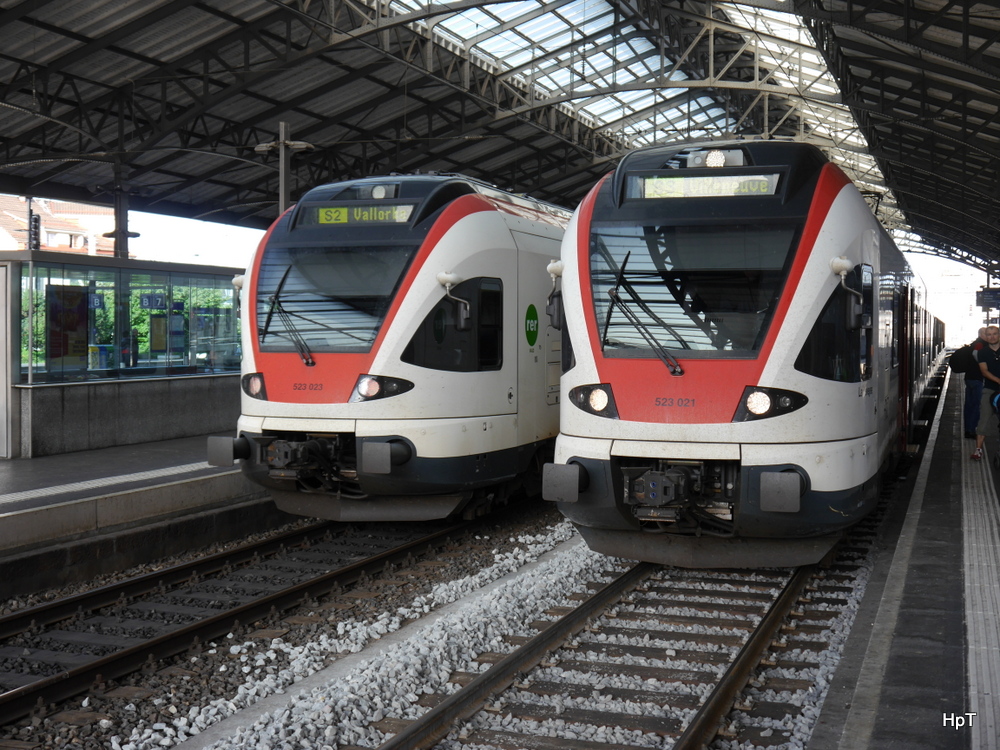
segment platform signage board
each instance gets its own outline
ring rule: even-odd
[[[1000,309],[1000,287],[995,288],[988,288],[980,289],[976,294],[976,304],[983,309]]]

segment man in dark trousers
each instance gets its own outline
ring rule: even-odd
[[[965,399],[963,413],[964,430],[966,438],[976,438],[976,430],[980,417],[981,402],[983,391],[983,376],[978,367],[966,372],[964,376],[965,386]],[[970,344],[974,352],[978,351],[986,345],[985,337],[986,327],[981,327],[978,332],[978,338]]]
[[[977,460],[983,459],[984,453],[983,446],[987,435],[991,434],[996,435],[998,430],[998,418],[995,410],[991,402],[992,397],[1000,388],[1000,327],[993,325],[986,327],[985,336],[986,346],[975,353],[984,381],[984,389],[981,401],[980,419],[976,431],[976,449],[970,458]]]

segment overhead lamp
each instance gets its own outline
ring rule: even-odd
[[[710,150],[706,156],[705,163],[707,167],[724,167],[726,164],[726,156],[724,152],[720,150]]]
[[[283,146],[293,151],[302,151],[316,148],[313,144],[302,141],[273,141],[271,142],[258,144],[254,148],[255,153],[266,153],[270,151]]]

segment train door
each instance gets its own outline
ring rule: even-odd
[[[558,239],[531,234],[512,232],[518,247],[518,295],[519,337],[516,345],[518,357],[518,387],[521,406],[518,420],[520,443],[524,444],[554,437],[558,431],[560,356],[561,333],[551,326],[545,307],[552,283],[546,268],[550,260],[559,258],[560,248]]]
[[[10,446],[11,420],[10,407],[11,371],[11,351],[10,342],[14,339],[9,328],[9,307],[10,303],[8,285],[8,266],[0,264],[0,343],[0,400],[0,459],[10,458],[11,454]]]
[[[400,355],[401,362],[442,373],[440,397],[434,400],[432,410],[414,417],[476,417],[492,415],[514,415],[517,411],[517,252],[504,225],[497,226],[494,213],[482,212],[465,220],[469,228],[450,233],[437,247],[430,273],[446,273],[457,280],[445,287],[440,275],[432,293],[438,299],[414,329]],[[469,256],[469,235],[494,239],[495,243],[476,240],[481,251]],[[396,320],[393,325],[402,331],[410,328],[405,320]],[[407,302],[418,303],[412,296]]]

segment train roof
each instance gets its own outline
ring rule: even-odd
[[[616,205],[621,206],[625,196],[624,187],[628,176],[644,172],[661,172],[675,170],[702,170],[704,174],[716,168],[731,170],[762,168],[778,169],[788,174],[781,192],[787,197],[818,175],[822,167],[830,162],[823,152],[814,145],[794,141],[741,139],[721,141],[703,141],[652,147],[631,152],[622,159],[613,174],[612,193]]]
[[[744,160],[743,164],[727,166],[794,166],[799,163],[812,161],[818,166],[830,161],[821,150],[814,145],[799,142],[775,140],[741,140],[694,142],[651,147],[631,152],[622,159],[617,168],[617,172],[705,167],[704,155],[711,151],[730,152],[741,151]]]
[[[444,203],[465,194],[479,193],[495,199],[518,205],[528,206],[546,213],[568,217],[572,214],[568,209],[526,195],[509,192],[489,183],[458,173],[427,173],[423,174],[393,174],[367,177],[319,185],[311,189],[302,196],[299,203],[310,203],[332,200],[344,195],[347,191],[366,192],[380,186],[392,186],[395,198],[423,201],[434,195],[436,203]]]

